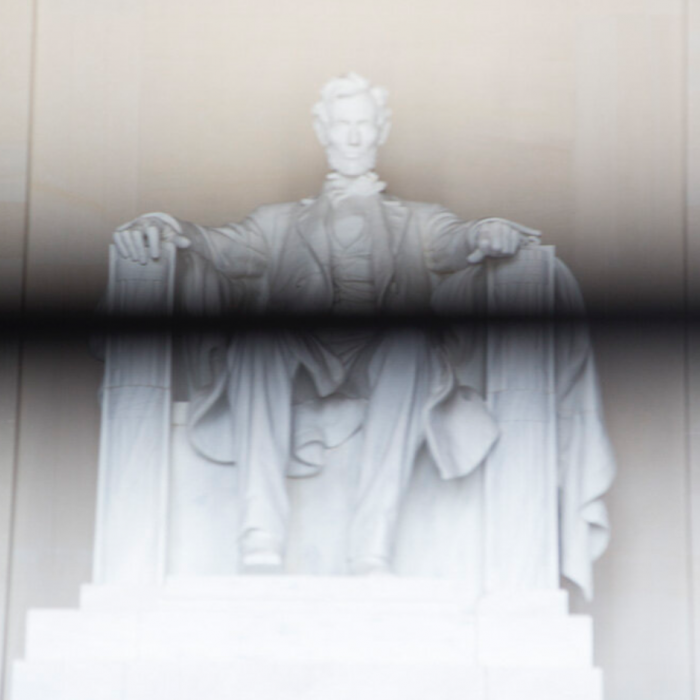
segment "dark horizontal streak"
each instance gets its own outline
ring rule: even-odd
[[[217,316],[114,316],[74,313],[36,313],[21,315],[0,315],[0,331],[4,336],[17,334],[55,337],[88,333],[159,332],[190,333],[202,332],[285,331],[311,331],[315,329],[385,328],[419,328],[437,331],[460,325],[473,327],[488,324],[496,324],[500,326],[547,323],[555,326],[584,321],[593,326],[625,328],[691,325],[700,327],[700,313],[685,314],[675,311],[650,311],[645,312],[589,313],[585,317],[560,314],[540,315],[501,314],[496,316],[473,315],[403,314],[386,314],[370,316],[345,316],[321,314],[263,314],[257,315],[229,314]]]

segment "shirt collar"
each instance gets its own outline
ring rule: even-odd
[[[347,177],[335,172],[331,172],[327,177],[323,189],[323,193],[331,197],[331,199],[336,201],[350,196],[360,197],[376,195],[383,191],[386,187],[386,183],[379,180],[378,175],[374,172],[370,172],[358,177],[354,178]]]

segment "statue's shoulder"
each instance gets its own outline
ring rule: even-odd
[[[294,214],[302,206],[302,202],[284,202],[280,203],[263,204],[259,206],[251,212],[250,217],[257,219],[275,219],[279,217],[290,216]]]
[[[400,209],[407,213],[413,218],[423,220],[427,220],[439,213],[447,210],[442,204],[415,201],[402,199],[392,195],[385,195],[383,199],[385,206],[390,209]]]
[[[296,217],[303,206],[301,202],[283,202],[279,203],[263,204],[258,206],[246,217],[246,221],[262,232],[269,235],[274,235],[280,228],[284,228]]]

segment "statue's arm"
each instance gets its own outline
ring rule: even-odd
[[[427,244],[430,268],[439,273],[448,273],[463,269],[468,265],[480,263],[487,257],[506,257],[515,254],[524,242],[540,236],[539,232],[512,221],[494,217],[465,222],[448,210],[438,207],[432,214],[428,227],[429,237]]]
[[[183,232],[192,244],[189,250],[200,255],[210,262],[215,268],[226,276],[233,279],[255,277],[262,275],[267,268],[269,257],[269,246],[263,230],[252,215],[239,223],[234,223],[219,227],[206,227],[189,223],[184,223]]]
[[[466,222],[459,218],[447,209],[437,208],[432,214],[426,228],[428,235],[426,244],[429,266],[433,271],[440,273],[449,273],[462,269],[468,265],[468,256],[476,250],[476,233],[473,222]]]
[[[206,227],[180,220],[166,213],[151,213],[139,217],[119,227],[114,234],[114,240],[120,255],[145,265],[149,259],[159,259],[162,241],[171,241],[179,248],[200,255],[222,273],[233,278],[261,276],[267,266],[268,248],[264,233],[253,214],[242,222],[218,227]]]

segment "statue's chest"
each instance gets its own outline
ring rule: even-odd
[[[361,213],[351,211],[338,213],[330,219],[328,229],[330,248],[330,270],[333,287],[333,307],[335,311],[352,312],[373,311],[376,307],[376,288],[374,278],[372,256],[372,234],[367,218]]]
[[[368,248],[370,243],[368,227],[366,218],[363,214],[350,212],[345,214],[338,214],[332,217],[329,228],[333,246],[336,252],[351,251],[355,249],[359,249]]]

